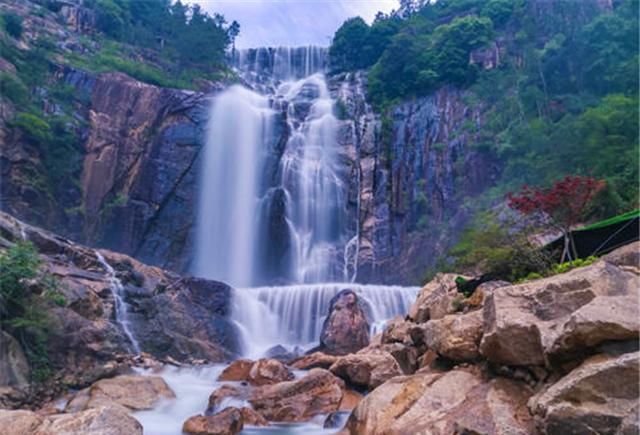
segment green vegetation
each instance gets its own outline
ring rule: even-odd
[[[47,352],[47,340],[52,327],[52,319],[48,316],[47,308],[50,304],[63,305],[67,304],[64,297],[57,289],[57,282],[49,275],[41,271],[41,263],[36,248],[29,242],[20,242],[12,247],[0,256],[0,325],[19,341],[26,354],[30,364],[32,373],[32,381],[41,382],[50,376],[51,369]]]
[[[23,31],[22,18],[15,14],[11,13],[7,13],[2,16],[2,20],[4,24],[4,28],[9,35],[16,39],[20,39],[22,35]]]

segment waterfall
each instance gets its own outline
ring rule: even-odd
[[[265,351],[277,345],[282,345],[291,349],[298,347],[304,350],[311,348],[318,344],[322,326],[329,309],[331,299],[342,289],[349,288],[357,294],[364,308],[370,323],[371,335],[378,333],[386,321],[398,315],[407,313],[411,305],[415,300],[419,288],[410,287],[388,286],[331,283],[327,284],[309,284],[273,287],[263,287],[234,290],[234,301],[232,309],[232,318],[238,327],[242,336],[243,354],[248,357],[257,358],[263,355]]]
[[[105,270],[106,270],[110,285],[110,289],[114,298],[116,322],[120,325],[128,339],[132,347],[133,352],[136,354],[140,354],[140,348],[138,343],[130,329],[130,322],[128,314],[128,308],[123,298],[124,288],[121,281],[117,278],[115,270],[108,263],[99,251],[95,251],[98,260]]]
[[[358,295],[366,311],[372,334],[379,332],[384,322],[395,316],[406,314],[417,293],[417,288],[355,284],[359,243],[359,224],[349,226],[347,208],[350,169],[340,159],[338,135],[341,123],[334,114],[334,101],[324,74],[327,63],[327,49],[315,47],[289,48],[280,47],[240,50],[234,62],[240,74],[255,90],[236,85],[212,98],[203,162],[193,271],[195,275],[227,282],[234,287],[231,319],[239,330],[244,356],[256,358],[273,346],[308,349],[318,343],[323,321],[328,312],[331,298],[344,288],[350,288]]]

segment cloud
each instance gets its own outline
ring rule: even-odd
[[[236,42],[238,47],[279,46],[328,45],[335,31],[345,19],[355,16],[361,16],[370,23],[378,11],[389,12],[398,6],[398,0],[205,0],[190,0],[191,4],[197,2],[209,13],[217,12],[223,14],[228,21],[237,20],[241,26],[241,34]]]

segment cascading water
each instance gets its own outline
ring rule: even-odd
[[[123,298],[124,288],[120,280],[117,278],[115,270],[108,263],[101,253],[95,250],[96,257],[107,273],[110,284],[110,289],[114,298],[116,322],[121,326],[130,343],[135,354],[140,354],[140,348],[138,343],[130,329],[130,322],[128,314],[128,308]]]
[[[397,315],[404,315],[415,298],[418,289],[398,287],[355,284],[359,243],[357,225],[349,225],[347,209],[348,170],[339,158],[338,131],[341,124],[334,114],[334,102],[323,73],[327,63],[326,49],[307,47],[299,48],[255,49],[239,52],[236,64],[242,76],[261,93],[235,85],[212,100],[202,177],[194,274],[227,282],[234,286],[232,317],[240,332],[244,356],[258,358],[273,346],[308,349],[318,343],[323,321],[328,313],[331,298],[344,288],[353,289],[363,303],[373,333],[378,332],[384,322]]]

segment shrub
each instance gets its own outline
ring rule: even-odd
[[[13,37],[19,39],[23,32],[23,26],[22,21],[23,21],[21,17],[13,13],[7,13],[3,15],[4,27],[7,33]]]
[[[19,78],[12,74],[6,73],[0,73],[0,95],[8,99],[16,105],[23,106],[28,103],[29,95],[29,90]]]
[[[12,334],[20,343],[29,361],[32,372],[32,381],[40,382],[46,379],[51,373],[51,369],[48,357],[47,345],[48,335],[51,325],[47,310],[48,303],[65,304],[64,297],[57,289],[58,284],[50,275],[40,273],[41,262],[36,249],[30,242],[19,242],[0,256],[0,326]]]
[[[28,139],[40,144],[47,142],[51,139],[51,128],[48,123],[36,115],[30,113],[22,112],[16,115],[16,117],[12,123],[14,127],[21,129]]]

